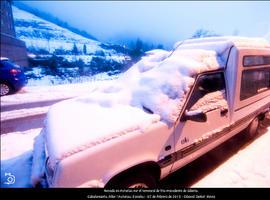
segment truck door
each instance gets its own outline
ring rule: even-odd
[[[226,91],[226,86],[223,72],[215,72],[213,73],[205,74],[198,77],[189,97],[183,109],[183,113],[178,124],[175,129],[175,149],[176,151],[175,156],[176,162],[173,164],[172,171],[176,170],[187,163],[197,158],[200,154],[200,149],[206,145],[215,141],[216,137],[220,135],[221,131],[229,127],[229,112]]]

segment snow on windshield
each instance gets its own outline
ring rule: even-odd
[[[218,69],[224,67],[224,63],[214,50],[204,50],[200,49],[186,50],[182,50],[177,50],[172,53],[164,50],[155,50],[150,52],[121,76],[120,76],[115,85],[101,87],[88,96],[79,98],[76,100],[91,103],[95,103],[107,107],[112,107],[117,104],[131,105],[146,110],[151,113],[157,114],[162,118],[160,119],[169,125],[173,124],[177,118],[184,102],[185,97],[193,84],[195,80],[195,75],[201,72]]]
[[[259,39],[253,39],[238,37],[219,37],[217,38],[209,38],[192,40],[188,40],[176,44],[176,49],[172,52],[161,50],[154,50],[149,52],[137,63],[130,68],[127,72],[120,76],[115,85],[102,87],[98,89],[89,96],[81,98],[79,101],[86,101],[90,103],[96,103],[102,106],[111,107],[117,104],[123,104],[138,107],[152,113],[160,115],[161,119],[169,125],[175,122],[182,108],[185,98],[194,82],[196,74],[203,72],[224,68],[226,63],[229,50],[232,45],[247,47],[247,46],[258,47],[270,47],[266,41]]]

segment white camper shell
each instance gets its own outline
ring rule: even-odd
[[[213,37],[209,38],[188,40],[177,43],[173,51],[155,50],[150,52],[126,72],[112,85],[106,85],[84,96],[58,103],[50,108],[42,134],[45,140],[46,154],[46,177],[50,187],[155,187],[156,182],[194,160],[246,128],[248,136],[256,134],[260,121],[269,110],[270,104],[270,46],[268,42],[262,39],[237,37]]]

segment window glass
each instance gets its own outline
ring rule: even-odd
[[[243,61],[243,66],[246,67],[255,66],[266,65],[270,64],[270,56],[244,56]]]
[[[270,68],[266,69],[262,69],[246,70],[242,72],[241,89],[240,96],[240,100],[243,100],[253,96],[259,93],[267,90],[270,89]]]
[[[225,84],[224,77],[223,73],[215,73],[217,74],[212,74],[206,75],[199,77],[199,78],[191,96],[187,106],[187,110],[189,111],[193,111],[200,110],[204,112],[205,113],[211,110],[212,110],[220,108],[221,110],[229,108],[228,107],[226,99]]]

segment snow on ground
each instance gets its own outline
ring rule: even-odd
[[[68,49],[72,49],[75,42],[81,50],[83,44],[86,44],[88,52],[94,52],[98,50],[104,50],[98,46],[100,42],[85,38],[66,29],[54,24],[40,18],[30,13],[24,11],[14,6],[12,8],[15,21],[22,23],[32,23],[31,26],[23,27],[25,26],[17,26],[16,31],[20,38],[21,39],[26,42],[27,47],[34,47],[43,48],[51,51],[52,52],[58,48]],[[31,38],[25,36],[20,32],[24,33],[24,32],[28,33]],[[51,33],[54,35],[46,37],[46,33]],[[39,39],[44,35],[43,40]]]
[[[11,119],[15,119],[19,117],[21,118],[26,117],[38,115],[47,113],[47,110],[48,112],[50,106],[43,106],[39,107],[35,107],[30,109],[29,108],[21,109],[16,110],[8,111],[1,112],[1,121],[9,120]]]
[[[58,99],[62,99],[74,97],[87,94],[92,92],[97,86],[102,85],[113,85],[113,80],[107,80],[105,81],[91,81],[82,83],[74,84],[70,84],[50,86],[33,86],[29,87],[27,86],[25,87],[15,94],[1,97],[1,106],[12,105],[34,102],[46,101]]]
[[[44,75],[37,79],[28,79],[27,87],[38,86],[49,86],[67,84],[75,84],[89,82],[99,81],[112,80],[117,79],[119,75],[112,75],[110,76],[106,73],[100,73],[92,76],[88,76],[70,77],[68,79],[68,77],[64,79],[60,77],[49,75]],[[63,69],[66,70],[68,69]]]
[[[41,130],[41,128],[37,128],[39,129],[31,129],[24,132],[15,132],[1,135],[1,160],[5,160],[16,157],[23,153],[33,149],[33,139],[38,135]]]
[[[242,149],[213,171],[205,177],[200,180],[191,187],[270,187],[270,172],[269,168],[270,164],[270,148],[269,144],[270,140],[270,127],[268,127],[268,131],[250,144],[246,148]]]
[[[92,54],[97,54],[98,52],[102,52],[107,60],[112,60],[117,62],[122,63],[128,58],[124,54],[120,53],[113,49],[106,49],[101,47],[102,43],[91,39],[86,38],[71,31],[65,28],[59,26],[46,20],[40,18],[32,14],[18,8],[14,6],[12,6],[13,13],[15,24],[16,33],[17,37],[25,42],[27,48],[35,50],[45,50],[53,54],[55,50],[66,51],[72,51],[75,44],[79,52],[83,52],[84,46],[87,50],[87,55],[78,55],[75,60],[80,59],[86,63],[90,62],[92,58]],[[66,55],[67,60],[71,60],[75,57]]]
[[[41,127],[37,129],[31,129],[27,131],[23,132],[17,132],[6,134],[1,135],[1,187],[32,187],[31,180],[30,180],[32,164],[34,138],[41,132]],[[12,185],[13,180],[12,176],[16,176],[14,182]]]

